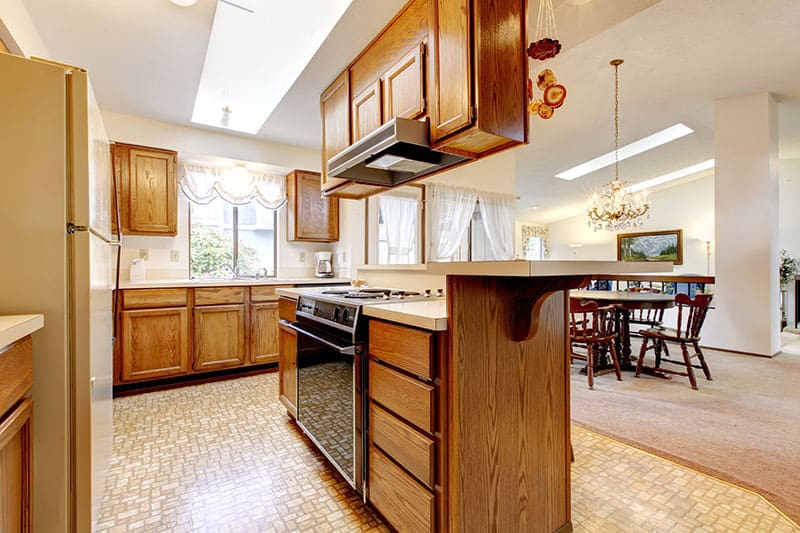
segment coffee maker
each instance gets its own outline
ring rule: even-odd
[[[332,252],[318,252],[314,254],[315,266],[315,276],[319,278],[328,278],[333,277],[333,274],[331,260]]]

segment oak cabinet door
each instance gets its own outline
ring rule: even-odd
[[[388,70],[383,79],[383,114],[384,122],[396,117],[413,119],[423,114],[425,110],[425,94],[424,62],[424,43],[421,43]]]
[[[434,94],[431,105],[431,141],[433,142],[457,131],[471,124],[472,89],[471,85],[472,75],[470,56],[471,39],[470,30],[470,0],[434,0],[436,19],[431,26],[433,49],[433,68]]]
[[[199,307],[194,308],[194,352],[195,356],[194,369],[199,371],[243,365],[245,358],[245,305],[218,305],[217,306]]]
[[[0,532],[18,532],[27,533],[31,531],[31,481],[32,403],[31,398],[25,398],[18,407],[7,414],[0,425]]]
[[[266,363],[273,363],[278,361],[279,345],[279,318],[278,301],[250,305],[250,319],[251,323],[250,332],[250,361],[255,364]]]
[[[353,98],[352,107],[352,142],[356,142],[378,128],[382,124],[381,99],[381,81],[376,79],[375,83],[368,87],[358,95]]]
[[[350,102],[349,71],[345,70],[322,94],[320,100],[323,135],[322,144],[322,189],[325,190],[347,181],[340,178],[332,178],[327,176],[327,161],[332,158],[350,145]]]
[[[177,153],[173,151],[117,143],[112,146],[112,162],[119,190],[122,234],[151,235],[169,235],[173,236],[177,234],[177,179],[176,175]]]
[[[291,416],[297,418],[297,335],[295,331],[281,323],[279,332],[280,338],[279,369],[279,399]]]
[[[320,177],[319,173],[299,170],[295,170],[287,176],[287,240],[292,241],[319,242],[333,242],[339,240],[339,199],[322,196]]]
[[[184,374],[189,371],[188,341],[188,308],[165,308],[163,309],[151,309],[129,310],[122,312],[122,336],[121,359],[122,365],[121,380],[126,382],[168,377]]]

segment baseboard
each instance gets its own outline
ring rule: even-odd
[[[770,359],[776,357],[783,352],[780,350],[771,355],[765,354],[760,354],[751,352],[741,351],[729,349],[710,346],[705,345],[701,345],[701,348],[711,350],[717,351],[751,356]]]

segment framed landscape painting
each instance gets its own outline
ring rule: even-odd
[[[668,261],[680,266],[683,262],[682,237],[682,230],[661,231],[621,234],[617,234],[617,257],[619,261]]]

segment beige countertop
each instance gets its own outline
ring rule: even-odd
[[[32,315],[14,315],[0,316],[0,349],[11,344],[24,337],[40,329],[44,326],[44,316],[40,314]]]
[[[429,330],[438,331],[447,331],[447,310],[446,301],[443,297],[420,301],[396,302],[363,306],[362,313],[366,316],[372,317]]]
[[[601,261],[553,260],[536,261],[515,260],[509,261],[472,262],[427,263],[427,273],[448,275],[532,277],[544,277],[607,274],[639,274],[673,272],[673,264],[665,262],[635,262]]]
[[[178,288],[232,286],[280,285],[326,285],[338,283],[350,283],[350,278],[265,278],[257,279],[254,278],[250,279],[185,279],[163,280],[147,280],[140,282],[121,281],[119,289],[160,288]]]

